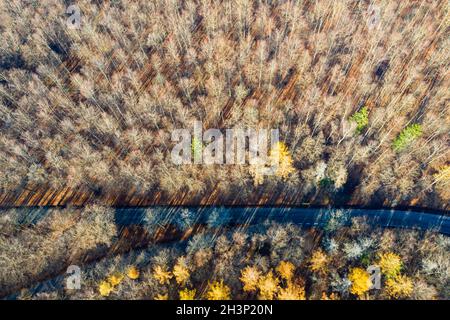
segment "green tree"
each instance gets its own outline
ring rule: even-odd
[[[368,124],[369,123],[368,116],[369,113],[367,107],[363,107],[362,109],[358,111],[353,114],[350,118],[350,120],[356,122],[357,125],[356,130],[358,134],[361,133]]]
[[[393,149],[398,152],[404,149],[409,145],[415,140],[422,135],[422,126],[419,124],[413,124],[406,127],[393,142]]]

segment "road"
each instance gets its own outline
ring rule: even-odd
[[[291,222],[298,225],[307,226],[316,226],[320,227],[326,225],[330,217],[330,209],[291,208],[271,207],[186,207],[183,215],[178,207],[152,207],[158,223],[164,223],[182,220],[190,220],[191,223],[206,223],[211,220],[211,216],[215,214],[218,218],[212,223],[219,224],[247,224],[251,225],[261,223],[268,219],[280,222]],[[441,214],[413,211],[389,210],[355,209],[344,209],[345,217],[365,217],[368,224],[373,226],[427,230],[432,230],[446,235],[450,235],[450,216]],[[119,225],[139,224],[142,223],[145,209],[139,208],[120,208],[116,210],[116,220]],[[349,218],[343,223],[348,224]]]

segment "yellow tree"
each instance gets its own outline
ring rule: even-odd
[[[255,291],[257,288],[258,282],[261,276],[261,273],[256,267],[252,266],[248,266],[242,270],[240,279],[243,284],[244,284],[243,289],[244,291],[249,292]]]
[[[293,160],[291,155],[286,145],[282,142],[277,142],[274,146],[269,153],[269,162],[270,166],[276,168],[275,175],[283,179],[287,179],[291,173],[295,172],[295,169],[293,165]],[[250,166],[249,171],[254,181],[255,186],[262,184],[264,181],[264,173],[268,168],[263,164],[254,164]]]
[[[378,263],[380,267],[383,274],[387,277],[389,278],[397,276],[400,272],[402,267],[402,262],[400,256],[394,253],[390,252],[385,252],[387,253],[380,253],[379,255],[379,259]]]
[[[186,265],[185,261],[183,258],[179,258],[173,269],[173,274],[177,283],[179,284],[183,284],[189,280],[190,274],[189,270]]]
[[[438,172],[433,175],[436,181],[443,181],[450,182],[450,165],[445,165],[447,166],[443,166]]]
[[[290,282],[289,282],[286,288],[281,288],[279,291],[277,295],[277,299],[280,300],[305,300],[306,298],[304,287],[301,286],[297,284]]]
[[[219,281],[213,281],[215,282],[209,284],[208,289],[206,293],[206,298],[209,300],[230,300],[231,298],[231,291],[229,287],[223,283],[223,280]]]
[[[386,284],[386,291],[389,296],[396,299],[401,298],[406,298],[410,296],[413,290],[413,283],[411,279],[406,276],[401,275],[397,275],[397,276],[387,279]]]
[[[258,282],[259,295],[259,299],[264,300],[273,300],[274,296],[278,291],[279,289],[278,285],[279,283],[279,279],[273,276],[272,270],[265,275],[261,277],[260,278]]]
[[[291,155],[286,145],[282,142],[278,142],[270,151],[269,158],[269,162],[273,165],[277,166],[276,175],[282,179],[286,179],[289,175],[295,171],[293,164],[293,160]]]
[[[182,290],[179,293],[180,300],[193,300],[195,299],[196,289],[194,289],[190,290],[186,288]]]
[[[127,270],[127,275],[130,279],[134,280],[138,278],[139,276],[139,270],[134,266],[130,266]]]
[[[119,285],[125,276],[120,273],[114,273],[108,277],[108,281],[113,287]]]
[[[326,272],[327,265],[328,259],[326,255],[321,249],[314,251],[310,260],[310,264],[309,266],[311,271],[316,272]]]
[[[168,294],[157,294],[156,296],[155,294],[154,300],[168,300],[169,298]]]
[[[109,296],[109,295],[112,291],[113,290],[113,286],[107,281],[102,281],[99,285],[99,293],[103,296]]]
[[[356,295],[360,297],[363,297],[366,292],[370,290],[371,284],[370,277],[369,273],[365,270],[361,268],[353,268],[350,273],[349,276],[349,280],[350,280],[352,284],[350,290],[351,293]]]
[[[276,270],[282,278],[288,281],[290,281],[292,278],[294,274],[295,267],[291,262],[281,261],[277,267]]]
[[[153,268],[153,275],[156,280],[161,284],[169,284],[170,279],[172,278],[172,274],[171,273],[160,266],[159,265]]]

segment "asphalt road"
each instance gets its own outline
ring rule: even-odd
[[[327,225],[330,219],[332,210],[326,209],[290,208],[270,207],[189,207],[181,209],[177,207],[153,207],[146,210],[152,210],[157,223],[163,224],[169,222],[180,224],[209,223],[217,226],[231,224],[247,224],[252,225],[264,222],[269,219],[279,222],[290,222],[298,225],[319,227]],[[341,218],[341,224],[349,224],[352,217],[365,217],[368,224],[374,226],[426,230],[432,230],[450,236],[450,215],[412,211],[390,210],[350,209],[344,209],[345,214]],[[138,208],[121,208],[116,210],[116,222],[121,225],[138,224],[143,222],[146,209]]]

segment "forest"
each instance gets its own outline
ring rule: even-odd
[[[445,0],[227,0],[105,0],[0,0],[0,299],[154,299],[158,300],[197,299],[325,300],[450,299],[450,256],[449,207],[450,201],[449,2]],[[278,130],[280,140],[267,150],[269,164],[277,169],[270,176],[262,165],[228,161],[175,163],[171,155],[177,142],[172,139],[176,130],[194,128],[199,122],[203,133],[216,128],[225,138],[228,130]],[[250,223],[254,217],[243,213],[240,223],[233,223],[221,208],[199,223],[192,210],[223,206],[260,208],[296,208],[316,210],[328,217],[326,223],[293,223],[281,218]],[[368,217],[351,215],[352,209],[402,211],[406,217],[397,225],[376,223]],[[66,269],[78,265],[83,281],[79,290],[68,290]],[[187,149],[194,159],[212,143],[193,134]],[[123,224],[128,217],[119,214],[123,208],[136,211],[135,221]],[[440,219],[439,230],[419,220],[422,214],[429,219]],[[160,216],[157,207],[169,208],[170,214]],[[378,285],[373,286],[373,266],[378,272]]]
[[[152,204],[250,204],[341,204],[384,207],[409,206],[447,210],[450,197],[449,136],[450,115],[448,105],[449,22],[448,1],[301,1],[238,0],[226,1],[167,0],[145,1],[77,1],[81,19],[79,28],[68,28],[67,2],[60,0],[37,1],[1,0],[0,6],[0,203],[4,206],[33,205],[84,205],[97,201],[105,205]],[[275,176],[263,177],[250,165],[176,165],[171,162],[170,152],[174,144],[169,137],[174,129],[191,128],[195,121],[202,121],[205,128],[279,128],[286,167]]]
[[[385,228],[371,224],[366,217],[352,217],[347,210],[324,209],[325,224],[313,227],[268,219],[262,223],[231,227],[227,222],[227,211],[220,208],[209,214],[208,220],[200,228],[195,222],[193,209],[176,209],[168,215],[163,215],[153,208],[140,209],[141,219],[125,227],[118,225],[113,210],[106,207],[90,206],[83,209],[52,209],[31,219],[26,211],[14,209],[2,213],[0,223],[0,280],[1,285],[0,295],[16,299],[119,299],[191,300],[196,299],[219,300],[238,299],[289,300],[408,299],[419,300],[450,299],[450,237],[432,230]],[[66,271],[70,265],[80,267],[80,287],[77,291],[66,284],[72,274]],[[372,288],[376,281],[371,279],[370,266],[379,268],[379,285]]]

